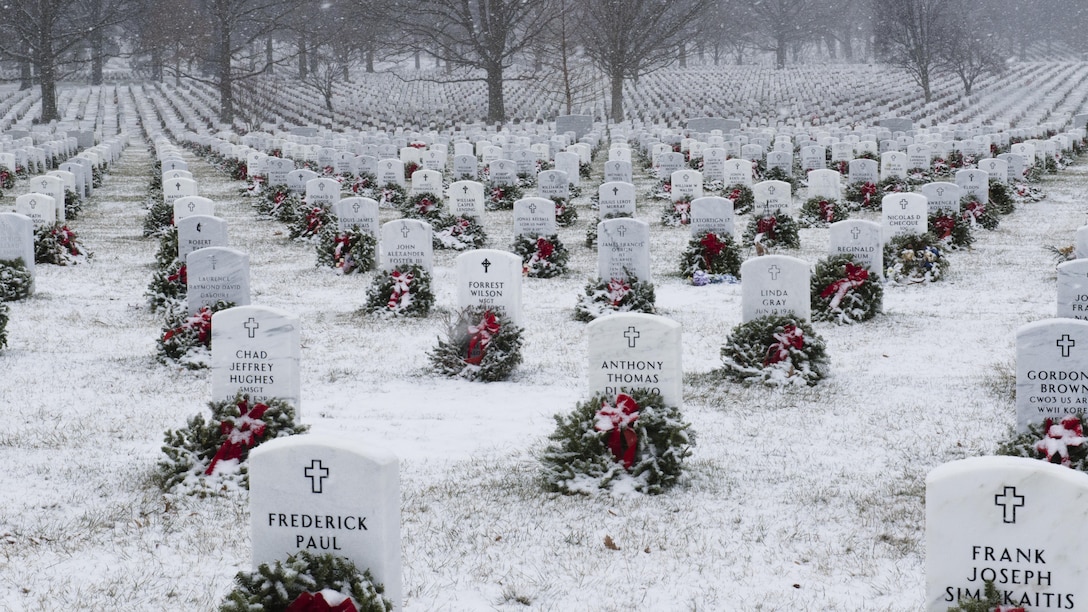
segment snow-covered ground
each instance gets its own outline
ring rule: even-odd
[[[698,442],[680,486],[661,496],[569,497],[543,491],[537,457],[557,415],[587,397],[585,325],[572,320],[574,301],[595,269],[595,254],[582,244],[594,212],[583,206],[579,222],[559,234],[572,253],[572,273],[561,279],[525,279],[525,361],[509,382],[485,384],[442,379],[429,373],[426,354],[444,330],[440,315],[417,321],[367,317],[360,312],[371,276],[343,277],[316,267],[312,244],[288,241],[283,224],[259,219],[239,187],[188,153],[202,195],[216,200],[217,214],[228,221],[231,244],[251,256],[252,302],[297,314],[302,320],[302,420],[315,431],[351,436],[361,447],[383,446],[400,456],[405,610],[917,610],[924,588],[924,477],[929,470],[947,461],[991,453],[1013,421],[1014,332],[1020,325],[1054,315],[1055,263],[1045,246],[1070,244],[1083,219],[1088,166],[1080,164],[1042,182],[1046,201],[1025,205],[990,232],[978,229],[973,250],[952,252],[949,277],[931,286],[888,287],[883,317],[855,326],[814,325],[827,342],[833,374],[813,389],[742,387],[711,376],[727,333],[740,321],[740,285],[691,286],[675,272],[688,230],[660,226],[660,202],[639,197],[638,216],[650,222],[658,312],[683,324],[686,415]],[[144,142],[137,137],[72,226],[95,256],[90,263],[67,267],[39,266],[35,296],[12,304],[8,346],[0,361],[0,609],[213,610],[250,559],[246,495],[198,499],[162,495],[151,479],[165,432],[207,408],[209,373],[160,364],[153,357],[163,321],[147,310],[144,293],[154,268],[157,240],[141,237],[151,160]],[[453,308],[453,251],[438,251],[434,283],[439,308]],[[491,248],[507,248],[513,239],[510,212],[490,212],[485,220]],[[802,229],[799,256],[813,262],[825,255],[828,230]],[[8,210],[21,185],[0,202]]]

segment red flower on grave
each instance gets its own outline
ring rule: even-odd
[[[479,323],[468,327],[468,332],[470,336],[465,362],[472,365],[479,365],[485,356],[487,348],[493,337],[499,333],[500,327],[494,314],[489,310],[484,312],[483,317]]]
[[[775,240],[777,220],[775,216],[769,216],[758,219],[756,228],[757,233],[768,239]]]
[[[837,309],[841,301],[850,290],[855,289],[862,286],[869,277],[869,273],[867,269],[848,262],[845,267],[846,277],[832,282],[820,292],[820,297],[823,299],[831,298],[830,305],[830,309]]]
[[[628,294],[631,290],[630,285],[622,279],[613,278],[607,283],[606,293],[610,302],[613,307],[618,307],[622,301]]]
[[[947,215],[940,215],[935,218],[934,224],[939,232],[938,237],[942,240],[948,239],[950,237],[955,226],[955,219]]]
[[[337,268],[343,268],[346,273],[350,268],[350,252],[353,240],[349,234],[338,234],[334,240],[334,251],[333,256],[334,262]]]
[[[370,178],[365,176],[363,177],[359,177],[352,185],[352,189],[353,193],[357,193],[361,190],[366,189],[373,187]]]
[[[423,142],[415,141],[416,142],[409,143],[409,145],[408,146],[413,148],[420,149],[425,149],[427,145]]]
[[[51,234],[58,245],[67,249],[70,255],[75,256],[80,254],[79,250],[75,243],[77,238],[76,234],[65,225],[59,228],[52,229]]]
[[[206,476],[213,474],[216,466],[219,461],[236,459],[241,460],[246,449],[256,445],[265,434],[267,426],[261,419],[270,406],[262,403],[257,403],[251,406],[247,397],[238,401],[239,416],[224,420],[220,425],[220,433],[226,437],[205,471]]]
[[[538,237],[536,245],[536,250],[535,254],[540,259],[546,259],[552,256],[554,252],[554,245],[546,239],[542,237]]]
[[[169,282],[173,282],[178,283],[183,285],[187,284],[187,267],[183,263],[175,273],[168,276],[167,279]]]
[[[793,325],[785,325],[782,332],[772,334],[773,338],[777,341],[769,346],[767,354],[762,365],[766,366],[778,363],[787,360],[789,356],[790,349],[802,349],[804,337],[801,329]]]
[[[329,604],[325,599],[322,593],[316,593],[304,592],[289,605],[284,612],[358,612],[351,598],[346,598],[338,605],[334,606]]]
[[[400,271],[394,270],[391,274],[393,285],[390,297],[387,303],[387,308],[394,309],[398,307],[406,296],[410,295],[410,286],[415,277],[410,273],[401,273]]]
[[[707,234],[699,241],[703,251],[703,256],[706,270],[712,270],[712,261],[721,254],[725,247],[725,243],[720,240],[717,235],[711,232],[707,232]]]
[[[622,463],[625,469],[630,469],[634,463],[637,451],[638,437],[632,426],[639,418],[639,407],[632,397],[625,394],[619,394],[616,398],[616,402],[614,406],[603,400],[601,409],[596,413],[594,427],[596,431],[609,432],[607,445],[617,461]]]

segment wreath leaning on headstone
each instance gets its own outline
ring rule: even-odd
[[[438,374],[449,377],[488,382],[506,380],[521,361],[522,328],[512,323],[505,315],[481,308],[467,308],[447,320],[447,338],[439,341],[438,345],[428,354],[432,366]]]
[[[187,296],[187,266],[179,260],[174,260],[170,265],[163,269],[159,269],[153,274],[145,295],[148,299],[149,308],[153,312],[175,312],[184,308]]]
[[[808,199],[802,206],[798,219],[799,226],[807,228],[821,228],[849,218],[849,213],[846,205],[833,198],[821,198],[817,197]]]
[[[35,230],[35,263],[40,263],[64,266],[88,261],[93,256],[83,245],[75,233],[60,221],[51,226],[45,224]]]
[[[376,275],[367,293],[365,312],[382,314],[390,316],[427,317],[434,303],[434,296],[431,289],[431,275],[421,266],[414,265],[410,266],[398,266],[393,271],[380,272]]]
[[[22,257],[12,260],[0,260],[0,302],[14,301],[27,298],[30,294],[33,284],[33,277],[26,267]]]
[[[261,564],[256,571],[240,571],[235,578],[236,588],[226,597],[218,612],[250,612],[257,609],[266,612],[310,612],[320,610],[332,612],[391,612],[394,604],[384,597],[384,585],[376,583],[368,569],[361,573],[352,561],[329,554],[316,555],[303,550],[285,560]]]
[[[994,179],[989,181],[989,204],[994,213],[1000,215],[1008,215],[1015,211],[1015,204],[1009,188],[1008,184],[1003,181]]]
[[[761,382],[767,385],[814,385],[827,376],[829,363],[825,342],[804,319],[790,316],[767,316],[754,319],[734,327],[721,351],[723,363],[722,373],[728,377],[743,383]]]
[[[523,235],[516,236],[513,246],[513,252],[517,254],[522,258],[524,274],[530,277],[541,278],[551,278],[559,276],[566,272],[569,253],[556,234],[549,236],[540,236],[533,238]]]
[[[428,192],[421,192],[412,195],[406,199],[398,209],[407,218],[419,219],[431,221],[437,219],[442,216],[443,204],[443,200],[439,195]]]
[[[574,318],[579,321],[588,322],[602,316],[619,312],[638,312],[651,314],[656,313],[654,285],[629,276],[629,280],[615,278],[606,280],[591,281],[586,285],[584,294],[579,296],[575,307]]]
[[[841,254],[818,261],[811,279],[810,294],[812,316],[813,320],[849,324],[870,320],[882,311],[883,288],[878,276],[871,274],[865,267],[854,264],[854,256],[850,254]]]
[[[323,228],[334,225],[335,221],[330,211],[326,207],[304,204],[299,206],[294,220],[290,224],[288,230],[289,238],[293,240],[308,241],[319,240]]]
[[[477,218],[473,216],[451,215],[447,214],[439,217],[433,221],[432,244],[433,248],[438,249],[466,250],[483,248],[487,241],[487,236],[483,226]]]
[[[173,226],[173,209],[172,205],[164,201],[162,191],[149,193],[147,212],[143,222],[143,227],[142,232],[144,237],[151,237],[161,235],[161,233]]]
[[[1088,440],[1083,433],[1088,427],[1088,418],[1084,415],[1068,415],[1061,418],[1046,418],[1043,422],[1029,424],[1027,431],[1013,435],[997,447],[997,454],[1039,459],[1068,467],[1083,472],[1088,472]]]
[[[763,254],[779,248],[796,249],[800,247],[800,241],[797,222],[791,217],[780,210],[776,210],[773,214],[765,215],[753,215],[747,225],[742,238],[744,243],[753,246],[758,254]]]
[[[689,196],[684,196],[676,200],[671,200],[667,201],[663,208],[661,215],[661,221],[663,225],[673,227],[687,225],[690,223],[690,215],[692,198]]]
[[[751,188],[742,184],[739,183],[726,186],[722,191],[722,197],[731,200],[734,204],[734,208],[735,214],[744,214],[752,211],[754,207],[755,203],[754,193]]]
[[[156,480],[164,492],[202,496],[248,488],[248,472],[245,462],[251,449],[267,440],[306,432],[309,426],[297,424],[295,409],[284,400],[275,398],[262,402],[252,401],[248,395],[238,394],[233,400],[208,403],[212,414],[207,420],[202,413],[191,417],[184,428],[165,432],[162,450],[165,456],[156,465]]]
[[[211,354],[211,318],[214,313],[234,306],[229,302],[219,301],[211,306],[203,306],[194,314],[190,315],[184,306],[175,311],[169,311],[161,334],[157,341],[158,359],[161,362],[173,361],[189,369],[201,369],[209,367]]]
[[[574,223],[578,218],[578,212],[576,207],[567,199],[559,197],[552,198],[556,206],[556,225],[560,227],[568,227]]]
[[[731,235],[719,232],[704,231],[697,234],[691,238],[680,259],[680,274],[686,278],[692,279],[694,284],[697,279],[707,280],[707,284],[716,280],[727,281],[724,277],[728,276],[735,280],[740,278],[740,269],[742,258],[739,248]]]
[[[317,266],[333,268],[339,274],[360,274],[374,269],[377,252],[377,240],[371,233],[362,231],[358,225],[343,231],[337,231],[331,223],[322,229],[316,248],[317,258]]]
[[[927,232],[922,234],[905,234],[894,237],[884,247],[885,278],[889,282],[899,284],[915,284],[939,281],[946,273],[950,262],[939,247],[937,239],[933,234]]]
[[[870,182],[859,181],[848,184],[844,189],[843,194],[844,200],[855,210],[867,209],[865,210],[879,209],[884,193],[877,184]]]
[[[486,192],[485,206],[487,210],[512,210],[515,202],[523,197],[523,190],[517,185],[503,185],[499,186],[491,186]]]
[[[10,307],[6,304],[0,301],[0,350],[6,347],[8,342],[7,335],[7,327],[10,317]]]
[[[974,241],[971,223],[962,215],[955,214],[943,209],[941,209],[928,215],[927,224],[932,234],[949,250],[955,250],[961,248],[969,248]]]
[[[966,194],[961,200],[961,206],[962,216],[973,226],[980,226],[988,230],[993,230],[997,228],[999,224],[999,219],[989,207],[981,202],[977,197],[972,194]]]
[[[615,395],[599,393],[584,402],[579,403],[570,414],[555,416],[556,426],[541,457],[546,485],[551,490],[569,494],[579,493],[591,495],[606,490],[617,492],[625,489],[658,495],[675,484],[681,475],[684,459],[690,455],[693,442],[689,423],[684,421],[679,408],[665,404],[660,394],[641,389]]]

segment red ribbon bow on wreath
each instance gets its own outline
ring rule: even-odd
[[[323,209],[319,207],[313,207],[307,215],[307,233],[312,234],[316,233],[323,225],[322,215]]]
[[[712,260],[720,255],[726,246],[714,233],[709,232],[700,240],[700,244],[703,250],[703,256],[705,264],[705,269],[708,273],[712,267]]]
[[[974,221],[978,219],[985,214],[986,210],[984,205],[980,202],[976,200],[971,200],[965,205],[964,216],[967,219]]]
[[[451,235],[456,236],[461,235],[466,233],[470,226],[470,222],[465,218],[460,218],[450,227],[450,231]]]
[[[1044,429],[1047,435],[1035,445],[1036,451],[1045,454],[1049,462],[1055,454],[1061,457],[1061,465],[1069,467],[1071,463],[1069,452],[1069,446],[1079,446],[1086,441],[1084,437],[1080,419],[1076,416],[1068,416],[1057,422],[1049,418],[1044,421]]]
[[[791,348],[799,349],[803,348],[803,331],[799,328],[793,325],[785,325],[781,333],[774,333],[773,338],[777,341],[769,346],[768,352],[763,364],[765,366],[771,365],[784,361],[789,358],[789,352]]]
[[[497,187],[492,189],[491,194],[491,202],[498,202],[505,198],[505,192],[501,187]]]
[[[213,474],[217,463],[222,460],[241,459],[243,451],[248,447],[255,446],[259,438],[263,437],[267,427],[260,419],[268,409],[268,405],[261,403],[257,403],[250,407],[247,399],[242,399],[237,404],[240,415],[232,420],[224,420],[220,426],[220,431],[227,437],[216,453],[205,472],[206,476]]]
[[[823,289],[820,294],[821,298],[826,299],[831,296],[834,296],[830,302],[831,309],[837,309],[841,301],[850,290],[862,286],[869,276],[868,270],[864,268],[848,262],[845,267],[846,277],[835,281]]]
[[[620,303],[627,295],[631,290],[630,285],[623,280],[614,278],[610,280],[606,288],[607,296],[613,307],[618,307]]]
[[[410,273],[402,273],[396,270],[390,275],[393,281],[393,285],[390,297],[387,303],[387,308],[392,309],[397,307],[400,303],[404,296],[408,295],[410,290],[410,286],[415,277]]]
[[[863,197],[863,204],[865,207],[869,207],[871,203],[871,197],[876,194],[877,190],[876,185],[870,182],[867,182],[862,185],[861,190]]]
[[[551,257],[554,252],[554,245],[546,239],[542,237],[538,237],[536,245],[536,251],[535,255],[540,259],[546,259]]]
[[[685,225],[689,223],[689,216],[691,205],[689,201],[681,200],[674,203],[674,210],[679,215],[681,224]]]
[[[350,598],[345,598],[340,604],[333,606],[326,601],[322,593],[316,593],[304,592],[289,605],[284,612],[357,612],[357,608]]]
[[[338,234],[335,239],[334,258],[337,267],[344,267],[347,260],[347,256],[350,251],[352,241],[350,236],[346,234]]]
[[[762,235],[768,239],[773,240],[775,239],[775,232],[777,223],[777,219],[773,216],[760,218],[757,222],[757,233]]]
[[[937,217],[936,218],[934,223],[939,232],[939,238],[942,240],[948,239],[951,235],[955,227],[955,219],[946,215],[942,215]]]
[[[821,214],[829,224],[834,220],[835,209],[834,205],[824,199],[819,202],[819,209]]]
[[[485,311],[482,320],[476,325],[467,327],[470,338],[465,362],[472,365],[479,365],[485,356],[486,350],[492,339],[501,330],[496,317],[491,311]]]
[[[742,196],[742,192],[740,188],[735,188],[729,194],[728,198],[736,203],[738,199]]]
[[[417,204],[417,212],[421,214],[425,214],[429,213],[433,210],[434,206],[434,202],[428,198],[421,198]]]
[[[198,341],[201,345],[208,346],[210,340],[212,311],[206,306],[199,309],[198,313],[187,318],[182,325],[165,333],[163,339],[164,343],[168,341],[175,336],[188,330],[195,329],[197,330]]]
[[[175,273],[168,276],[167,279],[170,282],[176,282],[182,284],[187,284],[187,267],[183,263]]]
[[[630,469],[634,463],[637,450],[638,436],[632,427],[633,423],[639,419],[639,407],[632,397],[625,394],[619,394],[616,398],[615,407],[604,401],[600,410],[596,413],[594,427],[597,431],[611,432],[608,437],[607,444],[616,460],[622,462],[625,469]]]

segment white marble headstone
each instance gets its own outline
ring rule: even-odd
[[[449,213],[456,216],[473,217],[479,220],[483,220],[485,212],[485,187],[481,182],[464,180],[451,183],[447,192],[447,197]]]
[[[882,200],[882,223],[885,242],[897,236],[903,234],[922,234],[927,231],[928,219],[928,201],[925,196],[917,193],[891,193],[884,196]]]
[[[608,215],[633,216],[636,210],[636,194],[634,185],[630,183],[616,182],[607,182],[598,187],[599,203],[599,213],[602,218]]]
[[[879,164],[874,160],[864,158],[851,160],[848,165],[848,180],[851,184],[856,183],[869,183],[876,184],[879,180]]]
[[[171,205],[179,198],[197,195],[197,184],[195,180],[189,179],[179,178],[163,184],[163,195],[165,203]]]
[[[341,187],[340,182],[334,179],[326,178],[318,178],[307,181],[305,189],[305,193],[306,203],[311,206],[320,206],[326,209],[330,209],[333,203],[339,201]]]
[[[173,213],[175,225],[181,219],[187,216],[196,215],[204,215],[211,216],[215,214],[215,206],[213,201],[209,198],[198,196],[184,196],[174,200],[173,205]]]
[[[649,239],[649,226],[645,222],[630,218],[606,219],[598,223],[598,277],[603,280],[615,279],[628,280],[634,279],[645,282],[651,282]]]
[[[402,610],[399,465],[395,455],[368,442],[333,435],[303,434],[269,440],[255,447],[247,459],[250,488],[250,531],[253,567],[273,562],[303,551],[319,554],[330,553],[349,559],[361,570],[369,570],[376,582],[382,584],[395,610]]]
[[[834,199],[837,200],[841,198],[840,175],[838,171],[827,169],[812,170],[808,174],[808,198]]]
[[[1017,429],[1025,432],[1029,424],[1042,422],[1045,418],[1060,418],[1067,415],[1082,414],[1088,409],[1088,321],[1063,318],[1038,321],[1021,326],[1016,333],[1016,391]]]
[[[659,394],[667,405],[683,407],[683,379],[681,325],[677,322],[661,316],[641,313],[617,313],[596,319],[587,325],[589,390],[590,394],[601,393],[614,397],[617,393],[627,393],[636,389],[645,389]]]
[[[1009,182],[1009,165],[1006,160],[993,158],[988,158],[977,161],[977,166],[980,170],[985,171],[990,179],[1003,183]]]
[[[55,209],[55,220],[62,222],[66,221],[65,203],[65,189],[63,181],[58,177],[46,175],[41,175],[29,179],[29,186],[32,192],[44,194],[52,197]]]
[[[35,272],[35,266],[34,221],[26,215],[5,212],[0,214],[0,260],[12,261],[22,259],[24,266],[33,280]]]
[[[1057,309],[1056,316],[1060,318],[1070,318],[1088,320],[1088,259],[1078,259],[1064,262],[1057,266]]]
[[[706,196],[691,201],[689,229],[692,235],[695,236],[703,232],[708,232],[733,237],[735,222],[734,203],[729,199],[713,196]]]
[[[457,256],[455,260],[457,275],[457,303],[459,308],[476,307],[485,308],[505,315],[516,325],[522,325],[521,313],[522,259],[512,252],[489,249],[478,249],[468,251]]]
[[[883,277],[883,248],[881,227],[879,223],[863,220],[843,220],[830,225],[828,238],[829,248],[828,252],[830,256],[849,254],[854,256],[854,260],[860,265],[866,267],[871,274]]]
[[[538,196],[543,198],[569,200],[570,196],[569,184],[567,173],[559,170],[551,170],[538,173],[538,182],[537,186]]]
[[[963,195],[963,189],[955,183],[943,182],[934,182],[921,185],[920,192],[928,199],[928,214],[933,214],[940,210],[959,215],[961,208],[961,199]]]
[[[555,171],[566,172],[566,178],[570,186],[580,186],[580,178],[579,171],[581,162],[580,157],[577,153],[569,152],[560,152],[555,154]]]
[[[245,306],[250,304],[250,288],[249,257],[247,253],[227,247],[208,247],[190,252],[186,258],[187,276],[187,306],[189,314],[194,314],[204,306],[211,306],[220,301],[232,303],[236,306]]]
[[[337,219],[337,229],[341,232],[349,230],[357,225],[361,231],[370,234],[378,239],[379,234],[379,203],[372,198],[356,197],[342,199],[332,206]]]
[[[741,278],[742,323],[766,316],[792,316],[808,320],[811,312],[810,295],[810,284],[811,272],[809,263],[798,258],[782,255],[766,255],[747,259],[741,266]]]
[[[433,271],[433,231],[431,225],[423,221],[412,219],[400,219],[382,224],[380,242],[382,269],[389,272],[400,266],[418,265],[428,272]]]
[[[903,179],[907,178],[907,159],[906,154],[898,151],[888,151],[881,154],[880,159],[880,179],[883,180],[893,177]]]
[[[377,170],[376,178],[379,185],[384,185],[392,183],[402,187],[406,186],[404,163],[399,159],[388,158],[379,160],[376,170]]]
[[[752,188],[753,180],[752,162],[743,158],[734,158],[725,161],[725,175],[724,184],[727,186],[739,184]]]
[[[530,197],[515,201],[513,210],[514,226],[514,236],[543,237],[548,237],[556,234],[556,204],[553,200],[537,197]]]
[[[752,188],[755,211],[760,214],[773,214],[779,210],[785,213],[789,213],[792,206],[792,188],[789,182],[775,180],[757,182]]]
[[[211,373],[213,401],[230,401],[239,393],[250,396],[253,401],[267,401],[273,398],[283,399],[296,409],[296,415],[300,417],[300,327],[298,317],[276,309],[260,306],[239,306],[217,312],[212,315],[212,344]]]
[[[621,182],[632,183],[632,166],[629,161],[617,160],[611,160],[604,163],[604,180],[607,182]]]
[[[676,201],[686,197],[692,199],[703,196],[703,180],[702,173],[697,171],[691,169],[674,171],[671,176],[671,200]]]
[[[435,170],[421,169],[412,173],[411,180],[411,192],[413,196],[422,193],[431,193],[439,196],[442,192],[442,176],[441,172]]]
[[[15,201],[15,212],[30,218],[36,227],[45,226],[51,226],[58,221],[55,200],[52,196],[39,193],[29,193],[17,197]]]
[[[228,245],[227,222],[221,218],[209,215],[198,214],[184,217],[177,221],[178,249],[178,259],[184,263],[188,254],[200,248],[213,247],[223,247]]]
[[[1002,456],[967,458],[942,465],[930,471],[926,479],[926,612],[945,612],[968,598],[983,599],[984,582],[993,581],[1004,605],[1032,610],[1073,610],[1088,597],[1088,565],[1084,553],[1084,543],[1088,541],[1088,524],[1084,510],[1088,505],[1088,474],[1036,459]]]
[[[955,181],[963,190],[964,194],[974,196],[978,201],[984,205],[989,204],[989,182],[988,173],[984,171],[976,169],[967,169],[956,172]]]

